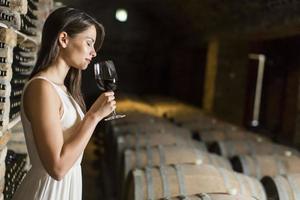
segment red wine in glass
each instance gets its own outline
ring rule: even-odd
[[[110,60],[106,60],[108,61],[104,61],[97,63],[94,64],[94,70],[95,78],[98,88],[103,91],[115,91],[117,88],[117,79],[118,81],[116,70],[114,65],[112,61]],[[116,114],[115,109],[110,117],[104,119],[105,121],[122,118],[126,116],[127,115],[124,115]]]
[[[97,85],[98,88],[103,91],[106,91],[106,89],[105,89],[103,81],[99,78],[95,77],[95,78]]]
[[[104,87],[106,91],[115,91],[117,88],[116,79],[114,78],[112,79],[104,79],[103,81]]]

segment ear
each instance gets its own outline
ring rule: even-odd
[[[66,48],[68,44],[69,40],[68,34],[65,32],[61,32],[59,35],[58,40],[59,44],[62,48]]]

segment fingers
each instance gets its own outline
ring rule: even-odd
[[[108,102],[110,102],[115,99],[114,92],[106,92],[101,95],[102,96],[106,97],[104,98],[107,99]]]
[[[116,103],[115,99],[114,92],[110,91],[108,92],[106,92],[101,95],[102,96],[102,100],[106,105],[106,107],[107,105],[112,112],[115,108],[116,110]]]
[[[114,94],[114,92],[113,91],[110,91],[103,93],[105,97],[106,95],[108,97],[109,96],[113,96]]]
[[[116,106],[116,100],[115,102],[114,100],[110,102],[111,107],[112,106]]]
[[[104,92],[106,93],[102,93],[99,97],[99,99],[103,99],[99,101],[101,101],[110,102],[114,100],[115,99],[114,92]]]
[[[115,97],[113,92],[105,92],[104,95],[106,97],[106,101],[109,107],[113,110],[116,108],[116,104]]]
[[[110,107],[111,105],[112,110],[116,109],[116,100],[115,102],[114,100],[110,102]]]
[[[115,98],[115,96],[108,96],[108,102],[110,102],[114,100]]]

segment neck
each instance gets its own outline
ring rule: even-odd
[[[64,85],[64,81],[70,68],[63,59],[59,58],[58,58],[50,65],[49,65],[45,71],[41,72],[41,75],[44,75],[51,79],[50,80],[59,85]]]

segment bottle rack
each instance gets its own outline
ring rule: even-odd
[[[21,122],[20,111],[21,97],[23,88],[28,79],[35,64],[38,50],[41,38],[41,30],[45,19],[53,8],[53,0],[14,0],[10,2],[10,0],[4,0],[0,2],[0,145],[0,155],[6,159],[0,159],[0,188],[5,188],[0,191],[0,199],[8,200],[12,198],[13,194],[25,175],[29,165],[29,161],[27,153],[23,129]],[[1,165],[6,165],[6,168],[1,168]]]

